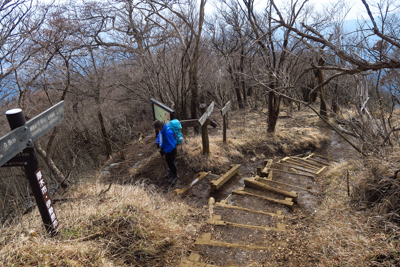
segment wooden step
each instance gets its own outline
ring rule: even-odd
[[[178,189],[174,190],[174,193],[177,195],[182,195],[186,193],[190,188],[199,182],[209,174],[211,172],[200,172],[199,175],[199,177],[192,182],[189,186],[181,189]]]
[[[269,168],[270,168],[273,162],[273,159],[269,159],[268,161],[267,159],[267,162],[265,166],[261,172],[260,176],[263,177],[267,177],[269,172]]]
[[[290,158],[289,158],[284,161],[286,162],[290,162],[290,163],[301,167],[306,168],[317,171],[321,168],[316,166],[311,165],[306,162],[303,161],[305,160]]]
[[[258,195],[243,191],[245,189],[242,187],[232,191],[233,194],[241,195],[245,196],[245,195],[257,197],[263,199],[276,203],[282,204],[287,206],[293,209],[294,204],[291,198],[287,198],[284,200],[280,200],[263,196]]]
[[[305,176],[307,177],[314,178],[315,176],[316,175],[302,174],[291,171],[282,170],[270,168],[271,171],[273,171],[287,173],[297,175]]]
[[[305,168],[294,167],[298,165],[293,164],[292,166],[288,165],[289,164],[291,163],[289,162],[287,162],[287,164],[277,163],[273,163],[284,167],[291,168],[304,172],[310,173],[312,174],[316,174],[316,171],[311,171],[310,169],[306,170]]]
[[[218,189],[220,188],[232,177],[236,174],[239,173],[241,165],[240,164],[236,164],[226,173],[217,180],[211,181],[210,180],[211,192],[213,192]]]
[[[322,161],[320,161],[316,159],[312,158],[307,158],[309,159],[305,159],[309,162],[311,162],[322,165],[323,166],[330,166],[330,164]]]
[[[275,193],[289,197],[293,199],[293,201],[297,203],[298,197],[297,193],[295,191],[291,191],[291,192],[273,187],[260,182],[254,177],[250,177],[252,178],[245,178],[244,182],[246,186],[261,190],[266,191],[274,192]]]
[[[241,224],[230,222],[224,221],[222,220],[220,215],[214,215],[213,218],[208,220],[207,223],[212,225],[223,226],[229,226],[243,228],[255,230],[266,231],[271,231],[280,232],[285,231],[285,226],[286,225],[277,223],[277,228],[269,227],[258,226],[252,225]]]
[[[226,204],[225,200],[216,203],[216,206],[225,208],[241,210],[250,212],[254,213],[267,215],[269,216],[276,217],[280,219],[284,219],[284,215],[282,215],[282,211],[279,211],[279,210],[275,213],[271,213],[262,211],[249,209],[237,206]]]
[[[312,191],[309,189],[298,186],[290,184],[280,182],[264,178],[259,177],[255,177],[257,181],[262,182],[264,182],[276,184],[284,186],[297,188],[303,190],[308,191]]]
[[[196,240],[195,244],[198,245],[216,246],[228,248],[234,248],[250,250],[271,250],[286,246],[286,243],[282,242],[277,243],[277,246],[275,247],[254,246],[253,246],[235,243],[229,243],[225,242],[215,241],[211,239],[211,233],[204,233],[201,238]]]

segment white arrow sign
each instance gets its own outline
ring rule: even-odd
[[[31,143],[35,141],[55,126],[61,122],[64,118],[65,103],[66,102],[62,101],[38,115],[29,121],[24,125],[15,129],[1,138],[0,139],[0,166],[1,166],[15,156]]]
[[[198,121],[199,121],[200,125],[203,126],[203,125],[207,119],[211,114],[213,110],[214,106],[214,100],[209,106],[206,111],[201,117]]]

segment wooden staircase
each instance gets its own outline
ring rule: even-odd
[[[268,254],[287,245],[286,241],[279,237],[286,232],[286,226],[285,215],[290,215],[302,202],[302,197],[306,198],[317,190],[314,178],[322,172],[329,166],[331,160],[320,155],[311,154],[306,157],[289,157],[279,160],[266,159],[263,166],[259,166],[256,171],[257,175],[243,179],[245,184],[239,184],[226,199],[217,202],[211,197],[208,204],[210,215],[206,233],[196,240],[196,253],[192,253],[189,258],[181,261],[179,267],[194,266],[228,266],[257,266],[256,262],[268,261]],[[212,190],[217,190],[241,168],[236,164],[227,174],[217,181],[212,181],[210,186]],[[223,181],[222,185],[218,181]]]

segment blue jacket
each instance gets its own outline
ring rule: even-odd
[[[172,130],[166,123],[160,132],[157,137],[156,144],[157,142],[160,146],[165,152],[165,153],[169,153],[174,149],[176,148],[175,141],[175,134],[173,130]]]

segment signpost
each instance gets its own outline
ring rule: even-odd
[[[214,102],[212,102],[206,110],[206,104],[201,104],[200,107],[201,111],[203,114],[199,120],[199,122],[201,126],[202,138],[203,154],[209,155],[210,151],[209,146],[209,141],[208,130],[207,125],[210,123],[206,123],[204,122],[209,121],[208,118],[211,114],[213,110],[214,106]]]
[[[202,116],[200,117],[199,122],[202,127],[203,125],[208,118],[211,114],[214,108],[214,100],[209,106],[205,112],[202,109],[202,112],[204,112]],[[204,109],[206,105],[205,104],[201,104],[200,107],[201,109],[203,105],[203,107]]]
[[[226,133],[227,129],[226,118],[226,114],[230,109],[231,105],[231,101],[227,101],[229,102],[222,108],[221,113],[223,117],[223,143],[226,143]]]
[[[152,104],[153,108],[153,116],[154,120],[158,120],[168,124],[171,120],[173,120],[175,115],[175,111],[170,108],[166,106],[162,103],[152,98],[150,100]]]
[[[182,127],[194,127],[201,126],[202,131],[202,135],[203,153],[208,155],[210,153],[209,148],[209,144],[208,131],[207,126],[210,124],[214,129],[217,125],[208,119],[212,112],[214,108],[214,102],[212,102],[206,111],[206,104],[200,104],[200,108],[203,115],[199,119],[181,120],[180,122]],[[153,108],[153,116],[154,120],[159,120],[165,123],[169,123],[173,119],[175,115],[175,111],[161,103],[152,98],[150,100],[152,104]],[[156,130],[156,136],[158,134]]]
[[[32,119],[26,122],[21,109],[14,109],[6,111],[6,115],[12,131],[0,139],[0,167],[6,167],[23,166],[40,212],[46,231],[53,235],[57,234],[59,225],[46,184],[39,166],[35,151],[33,147],[33,142],[35,141],[59,123],[64,119],[65,103],[66,102],[62,101]]]

